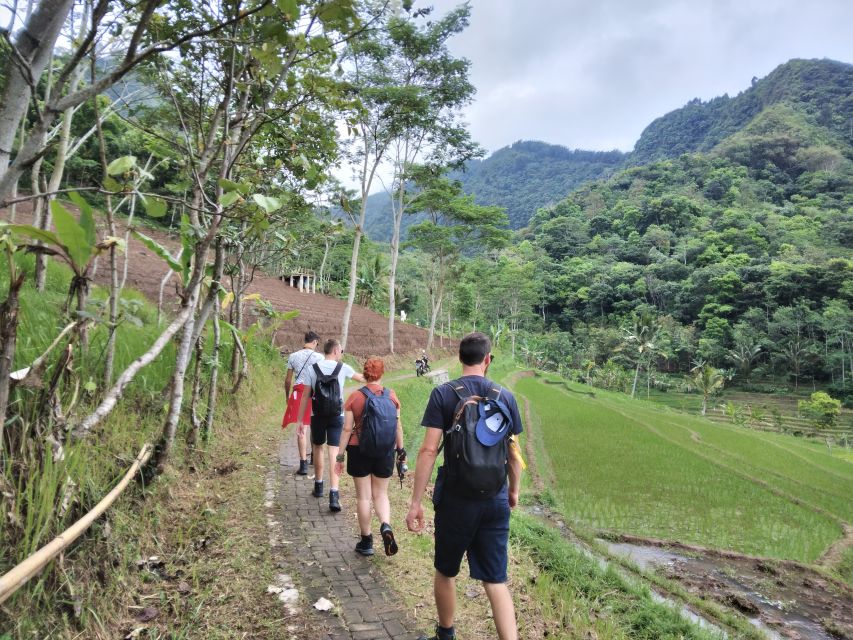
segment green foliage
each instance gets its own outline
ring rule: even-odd
[[[817,428],[827,428],[835,425],[839,415],[841,406],[841,401],[833,398],[825,392],[820,391],[812,393],[809,400],[798,400],[798,409],[809,417]]]

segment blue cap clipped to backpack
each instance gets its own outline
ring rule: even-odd
[[[479,418],[476,427],[476,437],[483,446],[490,447],[498,443],[508,435],[511,423],[511,414],[509,410],[502,402],[489,398],[479,402]]]

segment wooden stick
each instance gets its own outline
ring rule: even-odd
[[[111,492],[104,497],[94,508],[65,531],[4,575],[0,577],[0,604],[7,599],[31,578],[39,573],[45,566],[89,528],[94,521],[107,510],[123,491],[142,465],[146,463],[151,456],[153,451],[152,445],[146,443],[141,449],[135,461],[122,479]]]

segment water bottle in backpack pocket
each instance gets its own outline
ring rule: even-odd
[[[342,411],[343,404],[341,387],[338,376],[343,364],[338,363],[331,374],[324,374],[316,362],[313,367],[315,373],[316,381],[313,387],[312,400],[312,407],[313,415],[323,417],[339,416]]]
[[[397,407],[391,399],[390,391],[386,386],[380,394],[373,393],[368,387],[364,386],[359,390],[365,397],[365,403],[358,434],[359,440],[359,450],[362,455],[374,458],[381,458],[387,456],[395,448],[397,427]]]
[[[458,380],[450,383],[459,399],[455,410],[452,426],[445,434],[443,442],[447,488],[458,495],[471,498],[489,498],[498,494],[507,482],[508,435],[510,435],[511,413],[504,403],[500,401],[501,387],[493,386],[486,397],[471,394]]]

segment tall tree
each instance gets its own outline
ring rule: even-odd
[[[509,232],[505,230],[508,221],[504,209],[499,207],[475,205],[472,197],[463,193],[459,182],[450,180],[440,171],[420,166],[412,175],[419,190],[410,205],[410,213],[420,212],[426,215],[426,220],[410,227],[408,245],[420,250],[425,256],[425,271],[430,303],[430,320],[427,349],[432,347],[436,324],[453,270],[464,253],[475,253],[503,246],[508,240]]]
[[[358,244],[363,232],[368,194],[382,163],[390,163],[391,180],[384,183],[392,201],[392,220],[391,257],[389,269],[389,350],[394,351],[394,325],[396,313],[396,282],[403,216],[411,199],[408,188],[412,178],[411,169],[416,162],[428,162],[438,166],[459,166],[481,152],[459,120],[460,110],[473,98],[474,88],[468,80],[469,61],[452,57],[447,47],[447,41],[468,26],[470,7],[466,3],[437,20],[427,19],[432,9],[422,9],[412,12],[409,4],[405,14],[391,14],[380,28],[375,29],[353,46],[350,53],[353,63],[352,81],[361,96],[363,109],[355,119],[359,150],[360,208],[350,274],[350,290],[344,315],[342,342],[346,341],[357,276]]]

